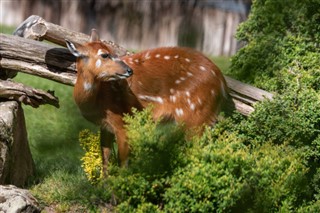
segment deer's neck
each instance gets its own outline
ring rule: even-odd
[[[87,75],[82,72],[78,72],[77,81],[75,85],[73,94],[75,101],[79,108],[81,112],[88,120],[93,120],[89,118],[91,117],[95,117],[96,116],[92,114],[98,113],[96,112],[100,111],[96,108],[98,107],[97,103],[97,99],[100,85],[100,82],[96,80],[93,76]]]

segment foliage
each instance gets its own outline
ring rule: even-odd
[[[208,130],[198,143],[200,144],[199,151],[195,153],[187,167],[179,169],[175,175],[171,179],[172,185],[165,194],[165,200],[168,202],[165,208],[172,212],[274,212],[283,207],[288,208],[298,200],[299,196],[304,193],[305,175],[307,169],[303,164],[297,150],[290,149],[284,146],[274,146],[269,143],[251,149],[247,146],[234,134],[222,134],[216,140],[212,138],[212,133]]]
[[[185,140],[183,131],[181,126],[173,124],[164,125],[159,121],[153,121],[151,111],[152,113],[152,107],[150,107],[139,113],[136,109],[133,110],[134,116],[126,116],[125,119],[128,138],[131,152],[130,161],[130,171],[142,173],[147,176],[149,175],[164,176],[171,174],[176,167],[184,164],[185,155],[184,155],[188,144]]]
[[[283,74],[288,75],[288,70],[296,69],[297,66],[313,77],[308,79],[311,85],[314,89],[319,90],[319,86],[320,64],[319,57],[320,59],[320,37],[319,33],[320,27],[320,4],[319,0],[307,0],[303,1],[297,0],[285,0],[281,1],[275,0],[254,0],[248,20],[241,24],[237,32],[237,38],[247,44],[238,51],[236,55],[232,58],[232,64],[229,73],[241,80],[253,83],[259,87],[269,90],[277,91],[283,89],[282,80]]]
[[[304,89],[300,91],[291,90],[281,95],[276,96],[273,101],[269,100],[265,101],[255,106],[255,112],[247,119],[242,121],[242,124],[237,126],[243,138],[244,136],[249,141],[255,141],[259,143],[263,143],[267,141],[270,141],[276,144],[284,144],[284,143],[298,147],[305,145],[310,146],[315,139],[319,137],[320,129],[320,95],[311,89]]]
[[[91,134],[91,132],[87,129],[82,131],[81,131],[79,135],[79,139],[80,145],[85,152],[84,156],[81,158],[82,164],[83,169],[86,174],[89,181],[94,184],[101,180],[103,176],[102,167],[102,161],[101,150],[99,140],[100,142],[100,134]]]
[[[123,212],[268,212],[284,211],[288,212],[297,211],[304,212],[318,208],[318,201],[320,189],[320,169],[318,165],[320,153],[320,137],[317,129],[320,123],[319,97],[310,91],[289,91],[283,95],[275,96],[274,101],[266,101],[256,106],[256,111],[248,119],[237,114],[220,122],[213,128],[207,128],[202,136],[185,139],[179,127],[167,126],[152,120],[150,109],[140,112],[135,111],[133,116],[126,117],[130,146],[133,152],[128,168],[122,169],[112,166],[110,175],[106,180],[101,180],[100,186],[106,185],[105,190],[112,194],[117,202],[116,211]]]

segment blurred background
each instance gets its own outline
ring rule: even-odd
[[[229,56],[234,54],[241,44],[236,41],[234,37],[237,27],[240,23],[247,19],[252,0],[0,0],[0,26],[17,26],[30,15],[38,15],[42,17],[46,20],[73,30],[83,32],[88,34],[93,27],[99,30],[101,38],[113,41],[128,49],[135,50],[139,50],[163,46],[188,46],[199,50],[207,54],[214,56]]]

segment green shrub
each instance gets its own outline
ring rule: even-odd
[[[307,169],[304,165],[299,150],[290,149],[283,145],[279,146],[275,146],[269,143],[253,148],[247,146],[234,134],[223,134],[219,136],[217,140],[212,140],[212,132],[207,131],[200,141],[196,142],[200,146],[191,158],[191,162],[184,168],[180,168],[170,181],[172,185],[166,192],[164,196],[167,203],[164,207],[165,211],[172,212],[270,212],[279,211],[282,207],[291,208],[304,192],[305,176]]]
[[[186,151],[189,143],[185,141],[185,136],[181,126],[173,124],[163,124],[159,121],[154,121],[151,114],[152,108],[150,107],[139,113],[137,110],[133,110],[134,115],[125,117],[126,126],[128,139],[131,151],[130,162],[130,171],[142,173],[147,176],[166,176],[171,173],[177,167],[184,163]]]
[[[242,124],[237,126],[242,135],[252,141],[257,141],[260,143],[270,141],[276,144],[280,144],[287,143],[291,145],[299,147],[303,145],[311,145],[314,140],[319,137],[320,129],[320,96],[314,90],[306,89],[299,91],[289,91],[281,95],[275,96],[273,101],[268,100],[256,105],[255,108],[255,112],[246,119]]]
[[[98,185],[105,188],[107,195],[113,194],[117,204],[116,211],[122,212],[248,212],[303,211],[307,209],[315,209],[319,194],[320,170],[316,163],[319,158],[319,137],[314,138],[316,133],[311,129],[296,128],[291,137],[272,137],[272,131],[287,125],[287,122],[292,122],[291,127],[299,124],[293,119],[280,119],[286,117],[289,111],[302,117],[311,113],[314,106],[306,104],[308,100],[314,101],[311,93],[308,97],[304,92],[298,99],[299,104],[291,107],[292,97],[276,96],[274,102],[260,104],[252,118],[246,118],[238,116],[224,120],[212,128],[208,127],[202,137],[195,137],[187,142],[178,127],[166,126],[152,120],[150,109],[140,112],[135,111],[133,115],[126,118],[130,146],[133,152],[130,159],[129,167],[122,169],[112,166],[110,174],[107,180],[100,181]],[[269,112],[266,119],[271,121],[264,126],[258,126],[266,112]],[[290,107],[285,113],[274,113],[280,108],[288,103]],[[300,125],[308,124],[307,117]],[[308,139],[302,136],[308,132]],[[100,200],[107,200],[106,196]],[[173,140],[176,145],[170,144]],[[263,132],[254,132],[259,130]]]
[[[297,65],[314,77],[311,81],[313,88],[319,90],[319,85],[315,82],[319,82],[320,52],[320,14],[320,2],[317,0],[307,0],[303,1],[297,0],[254,0],[248,20],[241,24],[237,32],[237,38],[241,41],[245,42],[246,46],[239,50],[232,59],[232,64],[229,73],[239,79],[254,84],[259,87],[269,90],[277,91],[283,87],[282,82],[283,75],[279,72],[284,72],[288,75],[287,71]]]

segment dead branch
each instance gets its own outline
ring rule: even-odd
[[[48,104],[56,107],[59,108],[59,101],[57,97],[55,97],[52,91],[45,92],[41,90],[32,88],[33,87],[26,86],[20,83],[9,81],[11,80],[0,80],[0,98],[3,99],[10,100],[14,100],[36,108],[43,104]]]

